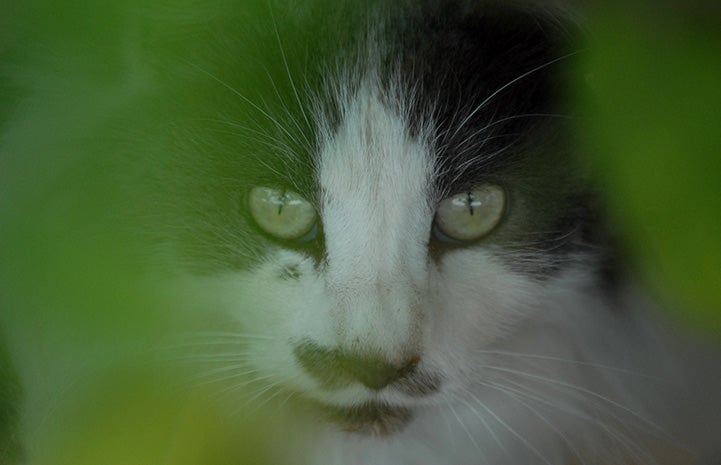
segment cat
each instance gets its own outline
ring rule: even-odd
[[[94,153],[112,152],[112,162],[101,160],[92,185],[111,185],[114,213],[127,218],[119,234],[131,238],[132,259],[158,274],[178,313],[198,322],[199,346],[217,362],[198,368],[212,383],[241,390],[236,404],[298,409],[309,442],[293,458],[293,464],[535,464],[706,463],[716,451],[719,428],[712,401],[698,395],[718,393],[718,366],[712,357],[706,365],[691,343],[662,324],[653,303],[634,282],[580,150],[569,88],[578,28],[574,14],[555,5],[445,0],[393,2],[313,2],[297,6],[271,2],[204,3],[146,8],[149,26],[124,30],[109,55],[92,49],[84,53],[108,66],[95,84],[70,94],[89,92],[77,137]],[[103,122],[97,123],[94,95],[101,95]]]

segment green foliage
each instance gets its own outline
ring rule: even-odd
[[[21,396],[15,373],[13,371],[9,357],[2,343],[0,343],[0,464],[11,463],[19,453],[18,433],[19,419],[19,409]]]
[[[694,10],[693,6],[662,2],[643,4],[611,2],[592,13],[593,38],[584,56],[579,78],[590,152],[605,185],[611,212],[615,215],[630,246],[629,251],[646,280],[676,313],[680,320],[721,331],[721,160],[721,29],[706,22],[701,10]]]
[[[272,454],[273,448],[283,440],[284,429],[273,416],[248,416],[241,423],[233,422],[212,398],[214,392],[201,389],[179,390],[173,383],[174,377],[159,367],[137,365],[128,369],[114,369],[112,374],[101,378],[97,383],[81,388],[88,394],[81,397],[65,399],[60,412],[56,412],[52,421],[59,422],[49,428],[37,450],[33,451],[31,465],[153,465],[162,464],[185,465],[268,465],[280,463],[281,453]]]

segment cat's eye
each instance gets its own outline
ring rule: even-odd
[[[263,187],[254,187],[248,194],[248,204],[251,215],[258,226],[267,233],[282,240],[309,240],[316,229],[317,216],[313,205],[295,192],[275,188]]]
[[[464,192],[454,195],[441,201],[436,212],[435,219],[436,237],[451,241],[468,242],[477,240],[487,235],[501,222],[506,206],[506,198],[504,190],[499,186],[491,184],[486,184]]]

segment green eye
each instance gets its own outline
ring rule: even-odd
[[[295,240],[302,239],[314,231],[316,223],[316,211],[310,203],[295,192],[265,187],[254,187],[250,192],[248,198],[249,209],[256,224],[265,232],[280,239],[287,240]]]
[[[457,241],[468,242],[480,239],[490,233],[500,222],[504,214],[506,201],[504,190],[498,186],[490,184],[486,184],[466,192],[455,195],[441,201],[436,211],[435,224],[442,235],[440,239],[448,239]]]

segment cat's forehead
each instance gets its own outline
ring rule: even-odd
[[[321,145],[318,161],[318,178],[322,191],[338,196],[343,194],[397,198],[403,191],[418,197],[425,191],[431,178],[433,163],[425,136],[411,130],[408,116],[398,110],[404,103],[391,104],[376,79],[366,78],[355,94],[348,96],[346,101],[341,103],[342,118],[340,123]]]
[[[556,90],[559,86],[558,69],[567,52],[562,45],[562,34],[550,20],[521,10],[483,5],[477,7],[451,8],[447,2],[422,2],[420,7],[408,10],[388,5],[367,11],[369,18],[357,20],[359,31],[352,46],[323,50],[322,57],[296,66],[288,76],[277,76],[273,82],[289,81],[294,90],[271,119],[262,114],[274,136],[273,147],[283,146],[281,150],[261,148],[262,159],[247,162],[260,168],[251,173],[255,179],[262,178],[302,190],[304,195],[315,198],[322,187],[318,167],[328,167],[329,141],[350,143],[344,151],[352,151],[348,128],[354,127],[368,139],[362,141],[367,148],[382,143],[402,143],[403,136],[426,141],[437,175],[432,179],[439,191],[450,192],[506,173],[518,164],[518,159],[540,145],[537,131],[555,120],[543,117],[560,112]],[[386,149],[386,163],[397,157],[402,161],[410,161],[403,151]],[[295,101],[301,104],[287,121],[283,118]],[[396,118],[393,123],[383,124],[383,114]],[[364,103],[368,108],[351,108]]]
[[[323,127],[332,126],[321,145],[321,187],[330,181],[330,166],[351,185],[370,176],[377,167],[383,166],[383,174],[395,169],[398,175],[417,175],[443,193],[466,189],[477,183],[512,174],[521,159],[536,155],[562,107],[556,87],[559,79],[559,64],[567,58],[557,31],[537,17],[527,13],[500,8],[451,10],[430,3],[418,11],[387,20],[388,28],[369,35],[365,47],[371,51],[344,62],[345,69],[323,90],[321,99],[332,100],[337,126],[327,123],[328,114],[317,114]],[[355,160],[369,162],[360,172],[353,164]],[[335,150],[328,151],[328,140],[332,137]],[[411,141],[418,147],[410,150]],[[364,158],[359,154],[375,153]]]
[[[432,184],[434,164],[429,145],[424,135],[411,131],[407,116],[398,111],[402,104],[393,105],[378,84],[378,79],[368,78],[342,105],[342,121],[329,138],[323,142],[318,164],[318,180],[320,187],[320,206],[329,248],[336,237],[345,242],[352,233],[362,231],[366,236],[382,238],[390,231],[404,231],[412,241],[409,231],[419,232],[418,240],[423,241],[428,237],[426,232],[433,211]]]

